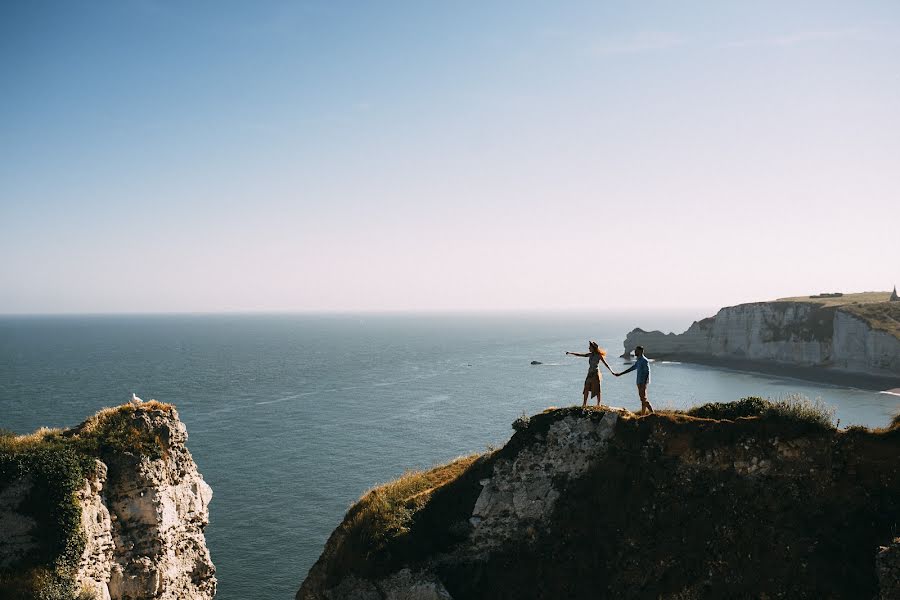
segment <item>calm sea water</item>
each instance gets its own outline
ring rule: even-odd
[[[0,427],[26,433],[40,426],[73,426],[100,408],[125,402],[134,391],[141,397],[175,403],[189,430],[189,448],[214,493],[207,539],[218,574],[220,599],[291,599],[349,505],[373,484],[391,479],[409,468],[422,468],[508,440],[515,417],[554,406],[578,404],[587,360],[563,356],[566,350],[584,352],[589,338],[596,339],[614,356],[620,354],[625,333],[635,326],[681,331],[700,313],[604,314],[277,316],[24,317],[0,319]],[[899,397],[800,381],[676,363],[654,363],[650,398],[656,407],[685,407],[702,402],[731,400],[750,395],[778,397],[798,392],[833,405],[842,425],[883,426],[898,407]],[[610,405],[639,408],[632,375],[604,378],[604,401]]]

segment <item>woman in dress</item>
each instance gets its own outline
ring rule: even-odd
[[[584,384],[583,393],[583,407],[587,407],[588,395],[597,398],[597,405],[600,406],[601,402],[601,375],[599,371],[599,363],[602,362],[611,373],[613,373],[605,359],[606,351],[600,348],[595,341],[589,341],[589,353],[584,353],[566,352],[566,355],[570,355],[580,357],[585,357],[589,359],[589,370]]]

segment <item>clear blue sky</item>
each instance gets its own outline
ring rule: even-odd
[[[818,291],[888,289],[900,276],[900,2],[882,2],[240,2],[3,2],[0,16],[0,313],[267,310],[415,310],[714,306]]]

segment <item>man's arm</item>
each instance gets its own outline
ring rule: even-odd
[[[618,376],[626,374],[636,369],[637,368],[637,364],[633,364],[631,367],[624,371],[620,373],[616,373],[615,375]]]

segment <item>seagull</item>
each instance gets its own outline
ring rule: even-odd
[[[134,404],[139,404],[143,402],[141,398],[137,397],[135,393],[132,393],[131,403]]]

